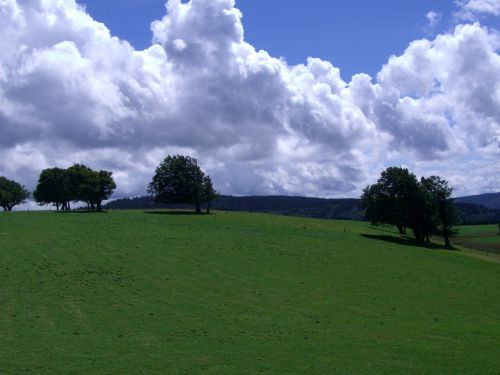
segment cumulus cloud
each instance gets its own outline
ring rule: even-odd
[[[455,2],[458,8],[456,15],[461,19],[470,21],[473,20],[477,20],[479,17],[487,15],[500,16],[500,0],[456,0]]]
[[[221,192],[228,194],[296,194],[322,196],[354,196],[388,164],[405,164],[424,174],[430,171],[443,175],[457,184],[459,191],[476,192],[494,190],[500,186],[500,173],[495,162],[500,153],[500,63],[498,34],[477,24],[458,26],[453,33],[413,42],[402,55],[391,57],[375,78],[359,73],[348,82],[342,80],[339,69],[326,61],[310,57],[305,64],[290,66],[284,61],[256,49],[245,41],[240,12],[232,0],[168,0],[166,16],[151,25],[154,43],[147,50],[137,51],[130,44],[111,35],[106,26],[93,20],[74,0],[0,0],[0,152],[0,174],[18,179],[32,188],[41,169],[52,166],[70,166],[74,161],[114,171],[119,188],[117,195],[143,194],[155,167],[169,153],[185,153],[198,158]],[[489,166],[491,171],[489,179],[479,178]],[[460,179],[465,174],[475,174],[476,178]]]

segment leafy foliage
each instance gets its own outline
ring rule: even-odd
[[[406,234],[407,227],[411,227],[415,219],[412,215],[417,205],[421,198],[418,194],[418,183],[415,175],[411,173],[406,169],[395,167],[391,167],[383,172],[377,183],[364,189],[362,198],[363,206],[366,210],[366,217],[374,224],[388,224],[396,226],[401,234]]]
[[[21,185],[14,180],[10,180],[3,176],[0,176],[0,205],[4,211],[12,211],[13,207],[20,204],[24,203],[29,196],[29,192]]]
[[[195,204],[197,213],[201,212],[200,204],[203,202],[210,202],[216,198],[216,193],[213,187],[211,179],[203,173],[197,163],[197,160],[188,156],[178,155],[172,156],[168,155],[157,168],[154,176],[148,188],[148,192],[153,196],[155,202],[164,203],[178,203]]]
[[[445,246],[450,246],[450,238],[454,233],[453,226],[458,223],[459,217],[451,196],[453,191],[446,180],[436,176],[424,178],[419,182],[414,174],[407,169],[396,167],[390,167],[383,172],[377,183],[364,189],[362,197],[363,206],[366,210],[366,217],[374,224],[386,224],[395,225],[401,234],[406,234],[406,229],[411,228],[416,239],[420,241],[429,241],[431,234],[439,234],[443,236],[445,241]]]
[[[70,199],[70,182],[69,175],[66,170],[59,168],[50,168],[42,171],[40,175],[38,184],[33,194],[35,201],[41,205],[53,204],[58,208],[68,203]]]
[[[115,183],[112,176],[112,172],[106,171],[94,171],[84,165],[76,164],[67,169],[54,168],[46,169],[41,172],[38,184],[34,194],[35,200],[41,205],[50,204],[54,204],[59,211],[59,206],[64,210],[70,210],[70,201],[85,201],[90,209],[96,209],[100,211],[102,208],[102,201],[108,199],[111,195],[116,187]]]

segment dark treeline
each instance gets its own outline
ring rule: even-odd
[[[55,206],[57,210],[71,210],[70,202],[85,202],[88,209],[102,211],[102,202],[110,197],[116,187],[116,185],[112,177],[112,172],[102,170],[95,171],[81,164],[76,164],[66,169],[56,168],[45,169],[41,172],[36,190],[32,193],[36,202],[41,205],[46,205],[50,204]]]
[[[323,219],[356,220],[361,221],[366,220],[364,210],[360,199],[328,199],[290,196],[248,196],[238,197],[222,195],[213,203],[213,207],[218,210],[248,212],[257,212]],[[467,203],[462,203],[455,201],[455,205],[458,210],[460,224],[466,225],[479,224],[495,224],[500,222],[500,210],[488,208],[477,204]],[[150,195],[130,198],[122,198],[108,202],[104,207],[108,209],[191,209],[192,205],[184,204],[172,204],[156,203]]]
[[[240,197],[222,196],[220,200],[215,203],[216,209],[231,211],[261,212],[291,216],[326,219],[351,220],[356,220],[360,221],[364,219],[364,214],[359,199],[335,199],[313,198],[293,196],[256,196]]]
[[[487,208],[500,210],[500,192],[496,193],[485,193],[485,194],[469,196],[456,198],[455,202],[458,203],[481,205]]]
[[[500,209],[494,209],[486,207],[482,205],[470,203],[464,203],[457,199],[455,201],[455,205],[458,210],[460,219],[459,222],[464,225],[470,225],[493,224],[500,223]]]
[[[358,220],[364,220],[364,213],[359,199],[328,199],[290,196],[250,196],[238,197],[221,195],[217,200],[212,203],[214,209],[226,211],[257,212],[268,213],[312,218],[329,219]],[[191,208],[191,205],[168,204],[156,203],[151,196],[141,196],[143,197],[125,198],[112,201],[106,204],[106,209],[174,209]]]

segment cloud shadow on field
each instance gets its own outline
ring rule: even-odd
[[[418,247],[437,250],[457,250],[453,247],[447,248],[440,244],[432,243],[419,242],[409,237],[401,237],[385,235],[360,234],[364,237],[370,239],[382,241],[405,246]]]

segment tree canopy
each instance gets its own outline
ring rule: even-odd
[[[38,184],[33,194],[35,201],[41,205],[53,204],[57,207],[57,211],[61,207],[68,205],[70,200],[70,183],[69,176],[66,170],[59,168],[50,168],[42,171],[40,175]]]
[[[13,207],[20,204],[24,203],[29,196],[29,192],[21,185],[14,180],[10,180],[3,176],[0,176],[0,205],[4,211],[12,211]]]
[[[102,210],[102,201],[108,199],[111,195],[116,187],[116,185],[112,177],[112,172],[102,170],[100,171],[95,171],[81,164],[76,164],[67,169],[53,168],[46,169],[41,172],[38,184],[34,193],[34,198],[40,205],[51,204],[55,205],[57,209],[69,210],[71,201],[75,202],[80,201],[86,202],[89,209],[93,209]]]
[[[181,203],[192,204],[196,206],[196,213],[201,213],[200,203],[207,202],[207,212],[209,212],[210,206],[210,202],[215,199],[216,193],[213,187],[210,177],[204,174],[199,167],[196,159],[188,156],[178,155],[170,156],[169,154],[160,164],[157,168],[148,188],[148,192],[152,195],[155,201],[161,203]]]
[[[415,238],[420,241],[429,241],[430,236],[434,234],[441,234],[445,241],[445,246],[450,246],[450,238],[455,232],[453,227],[458,221],[458,215],[451,196],[453,191],[447,181],[437,176],[432,176],[418,181],[415,175],[405,168],[390,167],[383,172],[376,184],[365,188],[361,197],[366,217],[374,224],[388,224],[396,226],[401,234],[406,234],[407,228],[412,229]]]

